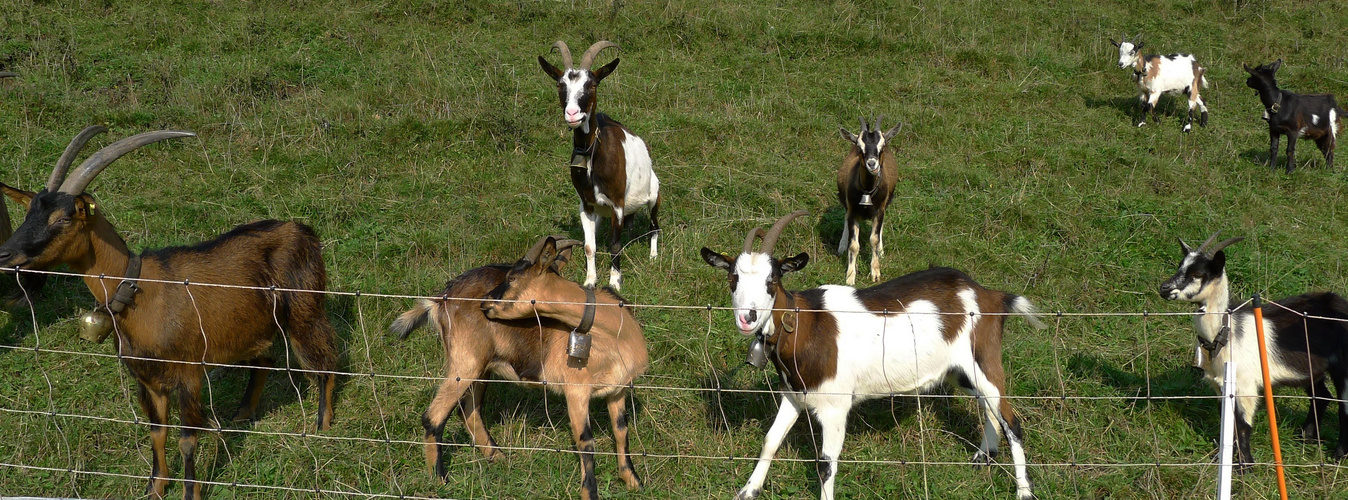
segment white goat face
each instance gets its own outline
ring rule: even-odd
[[[558,80],[558,88],[559,96],[564,113],[564,119],[569,127],[573,129],[580,127],[591,114],[594,108],[597,83],[590,71],[575,69],[569,69]]]
[[[785,292],[780,283],[782,274],[804,268],[810,256],[804,253],[779,261],[767,254],[755,252],[745,252],[733,259],[704,247],[701,256],[710,266],[727,271],[736,325],[742,335],[751,335],[762,331],[771,335],[771,317],[777,294]]]
[[[1219,251],[1213,256],[1209,257],[1198,251],[1190,249],[1181,242],[1184,255],[1175,274],[1160,286],[1159,292],[1162,297],[1168,300],[1181,300],[1191,302],[1202,302],[1206,300],[1217,282],[1224,276],[1224,267],[1225,255],[1223,251]]]
[[[1136,45],[1131,42],[1126,41],[1118,43],[1119,55],[1118,64],[1121,69],[1125,69],[1135,65],[1139,57],[1140,45]]]

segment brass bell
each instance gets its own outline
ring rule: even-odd
[[[93,310],[82,315],[80,319],[79,330],[79,335],[81,339],[101,344],[114,329],[113,318],[105,312],[100,310]]]
[[[579,360],[585,360],[589,358],[592,339],[591,334],[587,333],[580,333],[574,330],[570,336],[568,347],[568,355]]]
[[[759,334],[751,344],[747,356],[746,363],[756,368],[763,368],[766,364],[768,360],[764,338]]]

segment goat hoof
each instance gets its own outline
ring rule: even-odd
[[[1335,451],[1333,457],[1336,462],[1340,461],[1346,456],[1348,456],[1348,448],[1341,444]]]
[[[757,489],[749,490],[751,489],[741,489],[735,497],[735,500],[752,500],[756,498],[761,494],[761,490]]]
[[[1233,465],[1233,473],[1242,475],[1250,472],[1253,470],[1253,466],[1251,464],[1242,462],[1243,463],[1237,463]]]
[[[1321,439],[1317,428],[1313,427],[1303,427],[1299,432],[1299,437],[1303,440],[1309,442],[1319,442]]]
[[[994,457],[995,453],[986,453],[980,450],[974,454],[970,461],[977,466],[991,466],[994,462]]]

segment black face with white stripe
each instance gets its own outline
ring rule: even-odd
[[[878,130],[869,130],[864,127],[859,135],[851,133],[845,129],[840,129],[841,135],[858,148],[862,153],[863,163],[869,172],[874,175],[880,171],[880,157],[888,138]]]
[[[1224,274],[1225,254],[1220,250],[1210,257],[1201,252],[1194,250],[1180,240],[1183,257],[1175,274],[1159,286],[1159,295],[1168,300],[1181,300],[1193,302],[1200,302],[1206,298],[1210,285],[1220,280]]]

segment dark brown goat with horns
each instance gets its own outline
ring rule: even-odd
[[[858,219],[869,219],[873,221],[869,242],[872,250],[870,269],[870,279],[877,282],[881,276],[879,260],[883,255],[883,225],[885,213],[898,180],[897,162],[888,143],[902,128],[902,123],[881,134],[881,117],[876,118],[873,126],[868,130],[864,117],[860,118],[860,134],[853,134],[844,128],[839,129],[841,136],[852,145],[837,172],[838,198],[846,213],[843,230],[837,252],[840,256],[846,250],[848,257],[846,285],[855,285],[856,261],[860,248]]]
[[[57,163],[44,190],[35,193],[0,184],[0,191],[28,208],[24,221],[0,248],[0,266],[11,269],[47,269],[64,264],[81,275],[98,304],[98,312],[86,317],[112,320],[101,335],[86,330],[88,340],[100,341],[115,330],[115,347],[137,384],[140,404],[151,425],[153,460],[147,494],[161,499],[169,482],[166,452],[170,398],[176,396],[183,424],[179,445],[184,471],[184,498],[202,498],[202,485],[196,482],[194,462],[199,428],[215,426],[204,415],[200,391],[208,365],[242,363],[253,367],[235,420],[251,420],[273,360],[267,355],[278,331],[287,337],[302,368],[316,371],[317,428],[328,429],[332,419],[332,402],[338,353],[335,333],[326,317],[323,295],[316,293],[267,291],[281,289],[325,290],[326,276],[318,238],[310,228],[297,222],[263,221],[242,225],[215,239],[194,246],[165,248],[133,254],[85,188],[107,165],[140,146],[168,139],[195,136],[188,132],[166,131],[147,132],[120,140],[91,155],[67,178],[67,169],[86,142],[107,129],[96,125],[80,132]],[[259,287],[252,289],[203,286],[187,287],[189,282]]]
[[[500,264],[474,268],[448,282],[439,300],[423,300],[392,323],[390,330],[404,338],[431,319],[445,349],[446,376],[421,421],[425,429],[425,458],[432,473],[443,479],[447,473],[442,447],[444,428],[452,409],[457,406],[475,446],[488,458],[497,458],[501,454],[483,422],[482,409],[486,386],[482,380],[490,372],[509,380],[536,382],[565,396],[572,433],[582,468],[581,498],[598,499],[594,466],[594,445],[589,419],[589,405],[591,398],[605,397],[612,425],[620,477],[631,490],[641,485],[627,450],[628,416],[625,402],[629,386],[648,368],[648,354],[642,328],[620,296],[610,290],[586,288],[558,274],[578,241],[549,236],[536,243],[527,254],[513,265]],[[592,341],[592,352],[583,360],[568,355],[568,342],[577,331]]]

